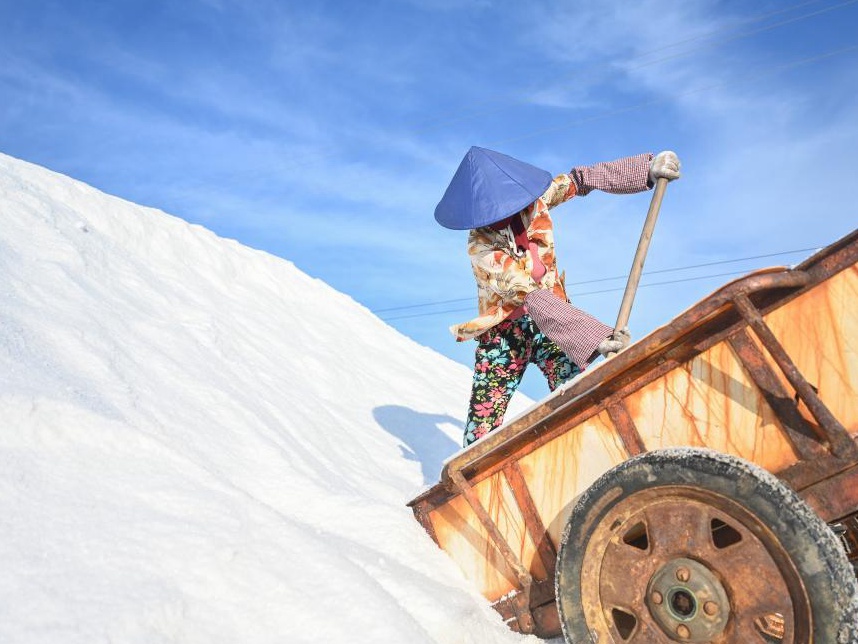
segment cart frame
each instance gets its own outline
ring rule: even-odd
[[[546,513],[533,489],[533,473],[522,462],[542,447],[598,418],[608,424],[625,459],[659,447],[677,445],[669,440],[656,445],[632,409],[632,398],[657,381],[689,369],[693,361],[718,345],[733,356],[770,421],[777,426],[784,454],[776,458],[763,457],[761,464],[794,490],[825,522],[838,525],[852,562],[858,558],[858,417],[838,418],[825,394],[802,373],[800,362],[785,348],[783,324],[775,331],[766,317],[788,305],[814,307],[816,298],[833,280],[849,289],[858,289],[858,229],[794,267],[763,269],[729,283],[619,354],[589,370],[513,420],[446,461],[438,483],[409,503],[416,518],[439,546],[450,552],[448,533],[459,531],[457,538],[472,541],[476,566],[495,570],[510,583],[505,593],[484,584],[481,590],[513,630],[551,638],[561,633],[555,601],[554,575],[558,548],[556,533],[548,524],[567,516],[574,499],[568,499],[563,511]],[[858,382],[848,382],[846,390],[858,408]],[[509,527],[504,515],[515,514],[523,534]],[[496,487],[501,480],[506,492],[497,496],[478,488]],[[708,446],[704,435],[678,442]],[[858,372],[853,339],[850,373]],[[590,474],[590,481],[607,471],[603,468]],[[856,316],[852,312],[845,323],[852,325]],[[845,299],[850,312],[858,305]],[[465,506],[473,516],[461,518]],[[455,500],[457,513],[449,512]],[[457,546],[461,566],[462,548]]]

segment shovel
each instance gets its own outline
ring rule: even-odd
[[[627,326],[630,316],[631,309],[643,269],[646,256],[668,181],[664,178],[659,178],[656,182],[655,188],[644,224],[631,269],[614,329],[615,336],[622,329]],[[612,352],[605,357],[611,357],[617,353]]]

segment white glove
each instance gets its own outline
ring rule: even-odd
[[[664,151],[657,154],[650,163],[649,176],[651,183],[655,184],[657,179],[664,178],[670,181],[680,178],[680,170],[681,164],[676,154],[671,151]]]
[[[631,338],[628,328],[624,328],[616,331],[608,338],[604,340],[598,345],[597,350],[603,357],[609,354],[618,353],[624,349],[630,344]]]

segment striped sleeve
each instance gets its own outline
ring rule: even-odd
[[[585,195],[594,190],[599,190],[613,194],[628,194],[645,191],[649,188],[648,182],[649,166],[653,156],[649,153],[623,158],[614,161],[599,163],[592,166],[582,166],[573,168],[569,173],[576,185],[578,195]]]
[[[610,336],[614,330],[589,314],[560,299],[548,290],[540,289],[528,294],[525,299],[527,310],[539,329],[563,351],[581,370],[585,370],[593,360],[598,357],[597,348],[600,342]]]

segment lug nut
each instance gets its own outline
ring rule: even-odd
[[[705,614],[709,616],[714,616],[718,611],[718,606],[716,602],[712,601],[708,601],[704,603],[703,609]]]
[[[681,582],[687,582],[690,578],[690,572],[686,567],[676,569],[676,578]]]
[[[657,605],[661,605],[663,601],[663,597],[661,593],[655,590],[652,594],[651,598],[653,603]]]
[[[680,638],[684,639],[688,639],[691,634],[689,629],[685,624],[680,624],[677,628],[677,634]]]

